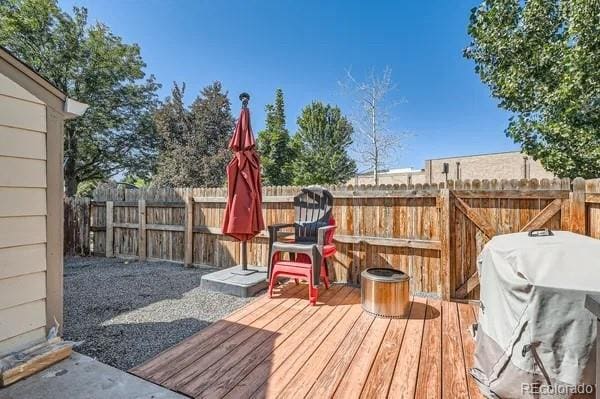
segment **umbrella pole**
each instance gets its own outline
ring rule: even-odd
[[[245,240],[243,241],[241,241],[241,267],[243,271],[246,271],[247,269],[247,241]]]

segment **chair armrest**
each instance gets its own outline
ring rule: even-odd
[[[327,225],[329,226],[320,227],[318,230],[318,236],[317,245],[321,246],[326,244],[325,241],[325,235],[330,231],[331,231],[335,230],[337,226],[335,225]]]
[[[269,250],[269,257],[271,257],[271,248],[274,242],[278,241],[279,230],[284,228],[295,227],[295,223],[281,223],[279,224],[269,225],[268,228]]]
[[[278,224],[268,225],[268,230],[270,233],[275,232],[276,232],[279,230],[284,228],[295,227],[295,223],[282,223]]]

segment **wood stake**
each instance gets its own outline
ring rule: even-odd
[[[581,178],[577,178],[573,180],[573,190],[570,195],[570,200],[571,204],[570,209],[570,231],[580,234],[586,234],[586,216],[585,193],[585,180]]]
[[[143,198],[138,201],[138,221],[139,225],[138,234],[138,248],[139,260],[142,261],[146,259],[146,202]]]
[[[113,246],[114,235],[113,216],[113,201],[106,201],[106,240],[105,249],[106,257],[114,257]]]
[[[185,233],[184,256],[184,262],[185,266],[191,266],[193,262],[193,216],[194,200],[191,194],[186,196],[185,207],[186,211],[185,216]]]

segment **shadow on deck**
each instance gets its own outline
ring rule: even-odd
[[[308,306],[306,286],[288,284],[280,287],[275,299],[264,296],[130,371],[138,376],[194,398],[296,398],[305,397],[324,398],[333,397],[398,398],[482,398],[467,370],[471,367],[474,345],[468,327],[475,322],[476,313],[473,305],[413,297],[409,319],[377,319],[361,310],[359,289],[335,284],[330,290],[321,290],[318,306]]]

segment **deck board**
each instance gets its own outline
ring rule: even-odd
[[[328,323],[318,327],[313,335],[301,342],[296,347],[292,349],[292,354],[266,381],[251,397],[256,398],[277,397],[282,389],[293,380],[298,372],[307,365],[307,361],[313,353],[313,348],[317,348],[319,344],[335,326],[337,320],[333,323]],[[355,292],[353,302],[359,301],[359,297]]]
[[[380,348],[370,370],[361,392],[361,398],[367,399],[380,398],[386,398],[391,382],[402,344],[407,323],[407,319],[392,319],[384,336]]]
[[[471,334],[470,326],[476,322],[474,310],[471,306],[472,305],[459,303],[458,306],[460,329],[462,341],[463,354],[465,362],[465,370],[467,378],[468,390],[470,399],[483,399],[483,398],[473,379],[469,377],[469,369],[473,367],[473,357],[475,348],[475,344]]]
[[[236,343],[237,345],[231,350],[224,354],[218,354],[215,362],[209,367],[200,373],[196,372],[177,387],[179,391],[194,397],[211,397],[205,393],[215,389],[217,387],[210,387],[214,383],[221,383],[227,374],[243,361],[248,359],[253,360],[251,356],[260,353],[260,345],[273,347],[275,344],[275,340],[281,336],[280,329],[288,322],[297,316],[306,306],[296,303],[283,313],[275,316],[271,322],[248,338]],[[234,375],[244,371],[243,370],[237,371]],[[200,366],[205,362],[201,361]],[[304,303],[304,299],[300,302]]]
[[[359,289],[347,286],[335,286],[328,290],[321,290],[318,306],[308,306],[306,286],[292,284],[281,286],[275,298],[262,297],[130,371],[140,377],[195,398],[356,398],[483,398],[467,371],[473,364],[474,342],[467,328],[476,321],[475,308],[469,304],[442,301],[414,296],[408,319],[379,319],[362,311]]]
[[[443,317],[441,313],[441,302],[437,300],[428,300],[427,304],[420,358],[415,396],[416,399],[435,399],[441,397],[442,388],[441,383],[442,352],[441,321]]]
[[[351,363],[336,390],[333,398],[346,398],[355,393],[360,392],[365,384],[369,373],[390,323],[390,319],[376,318],[373,322]]]
[[[162,352],[147,362],[130,370],[134,374],[144,375],[144,378],[160,383],[173,375],[192,359],[199,358],[222,342],[262,316],[287,299],[296,295],[301,295],[301,287],[289,287],[275,300],[270,300],[266,297],[262,297],[222,320],[218,321],[211,326],[188,338],[173,347]],[[171,364],[174,366],[166,368],[164,364]]]
[[[323,336],[333,329],[339,318],[347,312],[357,300],[356,292],[350,292],[341,305],[339,304],[332,311],[331,317],[328,318],[316,328],[299,328],[278,350],[274,351],[249,374],[242,380],[227,394],[226,398],[239,398],[260,397],[266,395],[267,391],[275,392],[284,388],[294,369],[301,369],[313,347],[317,347]],[[320,317],[317,322],[321,321]]]
[[[442,380],[444,385],[442,391],[442,397],[450,399],[458,397],[467,398],[469,397],[468,391],[466,369],[462,344],[461,326],[460,328],[457,302],[443,302],[442,307]]]
[[[365,313],[363,313],[355,326],[346,336],[344,340],[338,348],[338,349],[328,362],[326,367],[316,380],[315,383],[307,395],[308,397],[317,398],[327,398],[332,397],[355,356],[358,349],[362,343],[375,318]]]
[[[232,336],[220,343],[210,351],[206,353],[202,356],[186,363],[181,370],[163,383],[165,387],[187,393],[189,390],[188,384],[192,386],[198,382],[198,377],[208,369],[214,370],[213,366],[242,344],[247,347],[248,343],[255,343],[255,335],[258,334],[260,339],[271,333],[269,327],[271,323],[276,323],[285,317],[289,317],[294,304],[305,299],[289,298],[281,304]]]
[[[329,314],[328,310],[333,310],[351,293],[349,289],[343,289],[336,292],[334,288],[323,295],[324,301],[332,307],[316,311],[314,307],[308,307],[308,301],[302,300],[303,309],[291,319],[283,316],[278,323],[282,326],[271,335],[272,339],[264,339],[258,347],[251,342],[246,342],[221,361],[221,365],[208,377],[203,387],[198,381],[194,381],[194,387],[191,391],[193,397],[222,397],[230,391],[242,377],[251,372],[266,357],[272,352],[278,350],[279,346],[287,341],[289,337],[301,327],[308,328],[312,326],[318,327]]]
[[[414,297],[412,303],[410,316],[408,320],[404,339],[403,339],[393,376],[388,392],[388,397],[393,398],[414,398],[418,373],[420,362],[420,350],[422,345],[424,324],[426,313],[427,300],[424,298]]]
[[[287,384],[280,394],[281,397],[304,397],[309,392],[317,378],[322,372],[328,361],[357,321],[363,312],[361,308],[357,306],[352,306],[334,328],[320,344],[312,354],[306,363],[312,366],[301,368],[294,378],[292,382]]]

